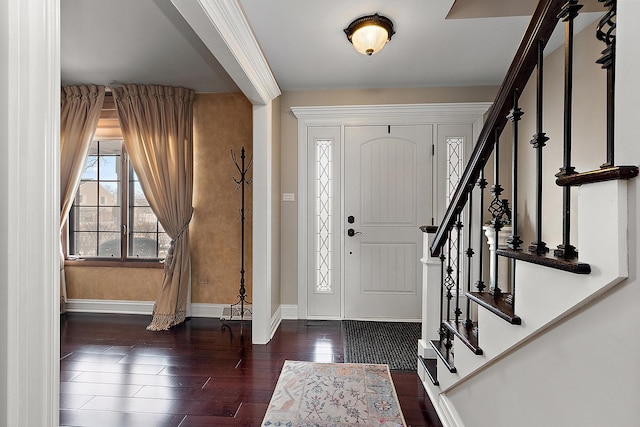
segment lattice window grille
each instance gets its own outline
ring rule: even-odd
[[[446,137],[447,157],[447,180],[446,203],[448,205],[461,178],[463,170],[463,145],[464,137]]]
[[[463,149],[464,137],[446,137],[447,178],[446,183],[447,188],[446,193],[446,205],[448,206],[454,194],[463,172]],[[457,234],[454,229],[451,235],[451,265],[454,269],[452,273],[452,277],[455,281],[460,273],[455,268],[458,264],[458,260],[462,259],[462,242],[458,242],[457,238]]]
[[[316,140],[316,147],[316,221],[316,280],[315,289],[317,293],[330,293],[333,291],[332,280],[332,265],[331,261],[332,251],[332,235],[331,231],[332,225],[332,181],[331,177],[332,173],[332,140]]]

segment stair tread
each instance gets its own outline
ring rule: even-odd
[[[567,260],[553,256],[539,255],[523,250],[516,250],[505,248],[498,248],[496,252],[500,256],[545,266],[552,268],[570,272],[577,274],[588,274],[591,272],[591,268],[589,264],[580,262],[573,260]]]
[[[575,186],[612,180],[626,180],[637,177],[639,170],[637,166],[611,166],[585,172],[580,172],[562,176],[556,179],[556,184],[560,186]]]
[[[434,385],[439,386],[439,383],[437,379],[437,358],[424,358],[421,356],[419,356],[419,361],[422,365],[424,367],[425,371]]]
[[[444,364],[451,373],[457,372],[453,362],[453,354],[451,350],[446,348],[444,343],[440,340],[431,340],[430,342],[432,346]]]
[[[478,346],[477,329],[477,323],[473,323],[469,328],[465,321],[461,321],[449,320],[451,321],[445,322],[445,326],[458,337],[460,341],[466,345],[474,354],[479,355],[483,354],[482,349]]]
[[[497,298],[493,295],[487,292],[470,292],[466,294],[468,298],[480,305],[512,324],[517,325],[521,325],[521,318],[515,315],[512,305],[506,303],[505,298],[510,294],[504,294]]]

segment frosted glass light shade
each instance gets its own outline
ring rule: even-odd
[[[361,53],[369,56],[378,52],[383,49],[386,44],[391,38],[394,33],[392,21],[386,17],[376,14],[367,16],[356,19],[344,30],[348,39],[353,45],[356,50]]]
[[[355,49],[362,54],[371,55],[380,51],[386,44],[389,38],[387,31],[383,28],[374,24],[370,24],[362,27],[355,31],[352,37],[352,43]]]

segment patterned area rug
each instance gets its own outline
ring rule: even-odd
[[[342,322],[343,328],[345,352],[345,362],[352,363],[364,363],[387,364],[391,370],[417,371],[417,363],[418,341],[421,336],[421,323],[415,323],[357,321],[347,320]]]
[[[261,426],[314,427],[338,427],[359,426],[382,427],[406,427],[388,367],[384,365],[319,363],[292,361],[286,361],[279,378],[264,419]]]

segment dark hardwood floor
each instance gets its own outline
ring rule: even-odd
[[[144,316],[67,313],[61,317],[61,354],[60,425],[101,427],[152,426],[190,427],[199,426],[260,426],[285,359],[339,363],[344,361],[342,333],[339,321],[283,321],[271,342],[266,345],[251,345],[250,322],[245,322],[242,336],[239,321],[229,322],[230,329],[223,330],[219,319],[194,318],[167,332],[149,332],[145,328],[151,317]],[[442,426],[415,372],[394,372],[392,376],[407,426]]]

